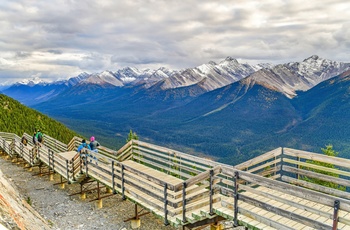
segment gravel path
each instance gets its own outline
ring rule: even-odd
[[[24,164],[17,164],[5,159],[3,154],[0,158],[0,168],[5,177],[18,190],[20,194],[47,222],[51,229],[60,230],[91,230],[102,229],[107,230],[111,229],[116,230],[132,230],[130,222],[123,221],[134,216],[134,203],[127,200],[124,202],[119,194],[114,195],[103,199],[103,208],[98,210],[96,201],[88,202],[98,196],[96,192],[87,193],[87,199],[81,200],[79,195],[69,196],[80,191],[80,184],[65,185],[64,189],[54,183],[60,182],[60,177],[57,173],[54,177],[54,181],[50,181],[48,175],[42,176],[36,175],[40,172],[37,166],[31,171],[24,167]],[[164,226],[162,221],[151,214],[141,216],[141,227],[137,230],[176,230],[171,226]],[[243,227],[234,228],[232,221],[224,221],[224,229],[228,230],[237,229],[246,229]],[[41,225],[32,230],[38,230],[45,229]],[[202,230],[207,230],[211,227],[207,227]],[[19,229],[15,227],[11,229]]]
[[[103,229],[126,230],[131,229],[131,223],[123,221],[134,215],[134,204],[129,201],[123,201],[119,194],[103,199],[103,208],[99,210],[96,206],[96,202],[88,202],[96,197],[96,193],[88,193],[86,200],[81,200],[79,195],[71,196],[68,195],[80,191],[80,184],[69,185],[65,184],[65,188],[61,190],[60,185],[53,184],[61,181],[59,175],[54,175],[54,181],[50,181],[48,176],[32,176],[38,173],[38,167],[34,168],[31,172],[23,168],[23,164],[16,164],[9,161],[0,156],[0,167],[5,177],[13,183],[25,200],[29,201],[34,209],[39,212],[42,217],[48,222],[52,229],[70,230],[85,229],[83,230]],[[156,218],[151,214],[140,217],[142,226],[139,229],[155,230],[160,229],[172,230],[176,228],[169,226],[164,226],[161,220]]]

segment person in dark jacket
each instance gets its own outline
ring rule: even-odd
[[[36,136],[37,144],[41,147],[43,143],[43,134],[39,128],[37,132],[36,131]]]
[[[37,141],[36,135],[36,131],[34,131],[33,138],[33,144],[36,145],[37,145],[38,139]]]

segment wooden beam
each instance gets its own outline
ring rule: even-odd
[[[330,168],[318,165],[315,164],[298,161],[286,158],[284,158],[283,161],[286,162],[291,163],[297,165],[303,166],[305,167],[317,169],[325,172],[329,172],[341,175],[350,177],[350,172],[339,170],[334,168]]]
[[[335,189],[320,185],[312,183],[302,180],[300,180],[286,176],[282,176],[281,179],[286,182],[291,183],[291,184],[300,186],[314,190],[324,193],[339,197],[345,198],[346,199],[350,199],[350,193]]]
[[[288,148],[284,148],[284,154],[289,156],[298,157],[306,159],[313,160],[317,161],[324,162],[340,166],[347,168],[349,168],[350,164],[350,160],[348,159],[337,157],[333,157],[322,154],[315,153],[311,152],[293,149]]]
[[[350,181],[346,179],[338,178],[331,176],[315,172],[297,168],[291,167],[292,166],[283,165],[282,169],[287,172],[304,175],[308,177],[314,178],[325,181],[330,182],[341,185],[345,186],[350,187]]]
[[[267,160],[280,156],[282,152],[282,148],[280,147],[278,148],[277,148],[264,154],[260,155],[257,157],[242,163],[233,167],[236,169],[243,170],[246,168],[251,167]]]

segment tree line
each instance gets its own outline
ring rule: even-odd
[[[0,94],[0,131],[14,133],[20,136],[25,132],[31,135],[35,130],[40,129],[44,133],[64,143],[68,143],[74,136],[79,136],[75,132],[69,129],[62,124],[55,120],[35,110],[29,108],[23,105],[19,102],[5,95]]]

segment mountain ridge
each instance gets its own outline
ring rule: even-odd
[[[144,75],[122,86],[91,84],[77,84],[45,102],[32,106],[36,109],[52,116],[84,134],[94,132],[100,139],[114,147],[126,141],[119,138],[131,129],[147,141],[182,149],[214,155],[222,161],[244,161],[272,148],[283,146],[315,151],[316,147],[323,147],[327,142],[339,144],[342,150],[350,149],[341,134],[350,135],[337,121],[347,125],[348,121],[339,116],[346,111],[350,102],[340,96],[347,95],[349,64],[331,61],[314,55],[302,61],[262,67],[250,75],[230,84],[208,91],[206,87],[210,77],[201,77],[200,81],[194,84],[166,89],[161,87],[171,76],[148,84],[147,77],[153,75],[149,71]],[[326,124],[316,125],[326,120],[340,131],[331,131],[333,137],[326,133],[333,128]],[[164,71],[173,76],[177,74],[162,68],[159,73],[162,77]],[[225,62],[237,65],[237,61],[229,57]],[[135,73],[136,69],[126,69],[125,71]],[[335,113],[328,112],[326,108],[331,108]],[[212,67],[221,64],[209,63]],[[187,73],[195,73],[193,69]],[[190,78],[196,78],[192,74]],[[324,126],[326,130],[319,128]]]

